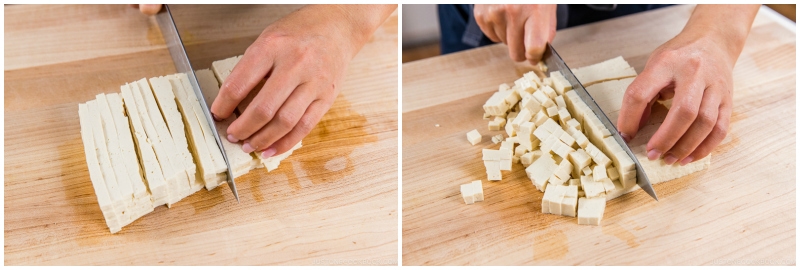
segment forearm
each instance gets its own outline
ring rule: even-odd
[[[699,38],[703,36],[708,36],[719,39],[721,47],[725,49],[730,57],[733,64],[738,59],[760,5],[697,5],[681,34],[696,36]]]

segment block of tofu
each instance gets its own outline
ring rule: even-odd
[[[553,89],[548,85],[546,85],[542,87],[539,90],[548,96],[551,100],[555,99],[557,96],[557,94],[554,89]]]
[[[537,76],[535,72],[531,71],[530,71],[523,74],[523,78],[535,84],[536,85],[542,85],[542,83],[541,79]]]
[[[99,94],[91,105],[96,107],[96,111],[100,118],[102,125],[100,125],[103,135],[106,150],[108,154],[121,199],[125,210],[121,216],[122,222],[121,226],[126,226],[132,212],[127,210],[134,207],[133,194],[133,189],[122,154],[122,150],[117,133],[116,124],[111,113],[105,94]]]
[[[527,108],[523,108],[511,123],[512,127],[515,131],[519,131],[519,126],[524,123],[530,121],[533,115]]]
[[[606,194],[608,194],[612,192],[616,189],[615,185],[611,179],[607,178],[602,181],[604,189]]]
[[[553,159],[550,155],[545,153],[537,159],[529,166],[525,170],[528,177],[531,180],[535,187],[541,191],[544,191],[548,181],[558,167],[557,163]]]
[[[559,140],[556,140],[552,148],[553,153],[554,153],[563,159],[567,159],[568,158],[568,154],[574,151],[575,150],[571,147],[565,144]]]
[[[157,104],[152,91],[146,79],[142,79],[132,84],[133,95],[139,108],[139,112],[143,113],[142,117],[147,134],[149,139],[156,142],[156,154],[163,168],[166,165],[174,170],[170,173],[165,173],[170,194],[170,202],[166,205],[170,206],[190,194],[191,188],[189,184],[189,176],[187,169],[184,165],[183,158],[179,152],[170,134],[163,116]]]
[[[240,56],[236,56],[221,60],[215,61],[212,64],[212,69],[216,77],[221,84],[225,81],[243,55],[238,55]],[[208,101],[208,99],[205,100]]]
[[[476,202],[479,202],[484,200],[484,195],[481,180],[476,180],[472,182],[471,182],[473,194],[473,198],[474,197]]]
[[[620,176],[619,170],[616,167],[612,166],[607,169],[607,175],[609,179],[613,181],[618,180],[619,180]]]
[[[552,82],[553,89],[560,95],[562,95],[567,91],[571,90],[572,88],[571,84],[569,83],[560,71],[555,71],[550,73],[550,78]]]
[[[562,108],[558,110],[558,116],[560,121],[562,125],[566,125],[566,122],[572,119],[571,116],[571,115],[567,110],[566,108]]]
[[[582,172],[582,175],[589,176],[593,175],[592,174],[592,169],[587,164],[587,166],[583,168],[581,172]]]
[[[532,120],[537,127],[542,125],[549,117],[547,115],[545,111],[540,110],[540,111],[536,113]]]
[[[203,113],[196,95],[189,84],[188,79],[185,74],[173,74],[165,77],[172,86],[171,89],[176,99],[179,110],[185,123],[187,143],[196,165],[197,178],[201,180],[206,189],[210,190],[221,184],[220,179],[226,179],[225,171],[227,170],[219,149],[208,124],[208,122]],[[209,70],[205,70],[212,78],[216,84],[216,82]],[[198,78],[199,80],[201,72],[197,71]],[[200,181],[194,181],[195,184]]]
[[[221,150],[214,137],[208,119],[204,116],[199,99],[192,89],[185,74],[177,74],[180,80],[187,98],[192,105],[193,110],[198,121],[205,140],[205,144],[211,156],[212,161],[214,165],[212,171],[216,173],[217,177],[213,179],[206,179],[206,188],[210,190],[215,188],[226,181],[227,177],[226,173],[227,169]],[[219,90],[219,84],[212,71],[208,69],[202,69],[195,72],[197,78],[203,94],[203,98],[210,97],[215,98]],[[207,99],[206,105],[210,107],[209,101],[213,101],[213,99]]]
[[[535,140],[539,140],[536,138],[532,138],[532,132],[534,131],[535,127],[534,123],[530,122],[525,122],[520,125],[519,133],[518,131],[517,135],[518,141],[521,147],[527,151],[532,151],[534,147],[533,142]]]
[[[597,182],[592,179],[591,176],[581,176],[582,189],[585,193],[586,197],[590,197],[591,198],[600,196],[605,195],[605,188],[602,182]]]
[[[559,164],[556,170],[553,172],[553,176],[555,176],[559,178],[562,184],[570,179],[570,174],[572,170],[573,165],[567,159],[563,159]]]
[[[487,176],[487,180],[492,181],[498,181],[502,179],[501,170],[500,171],[501,161],[499,160],[484,160],[484,165],[486,169]]]
[[[189,182],[190,189],[185,191],[187,196],[199,190],[205,186],[202,176],[198,177],[197,172],[197,168],[191,153],[184,124],[183,116],[178,109],[177,99],[174,93],[175,88],[183,88],[179,80],[171,81],[168,77],[165,76],[161,77],[154,77],[149,80],[153,94],[162,114],[171,137],[175,145],[179,159],[186,171]]]
[[[519,97],[517,93],[512,90],[507,90],[509,91],[496,92],[485,102],[483,106],[485,113],[496,116],[503,115],[517,102],[514,101],[514,97]],[[513,103],[508,102],[509,100],[515,102]]]
[[[574,119],[571,119],[566,122],[566,124],[567,126],[577,130],[579,131],[581,130],[581,126],[579,122],[578,121]],[[567,130],[566,127],[565,130]]]
[[[493,161],[502,160],[510,160],[513,155],[513,153],[511,149],[501,149],[497,150],[489,149],[483,149],[482,152],[483,155],[482,159],[485,160],[495,160]]]
[[[578,203],[578,224],[583,225],[600,225],[604,212],[606,199],[603,197],[598,197],[596,198],[579,198]]]
[[[560,213],[564,216],[575,217],[577,213],[578,197],[578,185],[570,185],[565,187],[565,192],[562,199],[560,204],[561,208]]]
[[[591,159],[590,158],[583,149],[579,149],[575,151],[569,153],[568,159],[571,163],[572,161],[573,166],[579,169],[582,169],[586,167],[591,163]]]
[[[563,96],[562,95],[558,95],[555,99],[555,101],[556,105],[559,110],[564,109],[566,109],[566,104]]]
[[[540,102],[535,98],[531,95],[526,95],[522,100],[520,104],[521,107],[527,109],[531,112],[538,112],[541,110],[542,106]]]
[[[461,184],[460,189],[462,197],[467,205],[473,204],[475,201],[473,187],[472,183],[469,183],[465,184]]]
[[[506,83],[501,83],[498,87],[498,92],[506,91],[511,89],[511,86]]]
[[[491,131],[497,131],[502,130],[505,126],[506,122],[505,118],[499,116],[495,116],[488,124],[488,129]]]
[[[610,80],[614,80],[631,77],[635,77],[637,74],[634,68],[629,65],[621,56],[619,56],[612,59],[588,66],[583,67],[572,70],[577,79],[586,87],[588,87],[596,83]]]
[[[597,182],[601,182],[607,180],[605,179],[609,179],[607,175],[607,168],[602,166],[597,165],[592,168],[593,170],[592,174],[593,180],[593,181]]]
[[[557,106],[553,105],[552,106],[546,107],[546,111],[549,118],[554,118],[558,116],[558,110]]]
[[[92,117],[87,104],[79,104],[79,117],[81,128],[81,136],[84,148],[90,179],[102,213],[111,233],[115,233],[121,230],[116,212],[121,211],[116,209],[115,200],[112,196],[120,196],[117,194],[111,194],[111,191],[105,183],[103,175],[103,168],[101,168],[99,148],[98,148],[94,138],[94,131],[97,130],[93,125]]]
[[[127,182],[130,186],[132,194],[131,203],[126,213],[130,221],[136,220],[142,216],[153,211],[153,202],[141,172],[129,124],[128,118],[124,116],[122,99],[118,93],[106,94],[97,95],[97,99],[100,103],[102,108],[101,113],[109,115],[113,121],[113,125],[116,130],[115,134],[118,144],[118,156],[122,161],[123,173],[127,175],[121,179],[127,179]]]
[[[150,191],[153,207],[159,206],[165,204],[169,201],[169,196],[168,187],[164,176],[163,171],[167,171],[167,168],[163,168],[159,162],[155,152],[155,144],[149,140],[138,107],[135,102],[130,84],[125,84],[120,87],[125,106],[126,113],[129,118],[131,129],[134,136],[136,149],[142,168],[148,189]]]
[[[507,150],[511,151],[513,155],[514,143],[514,141],[512,140],[508,140],[508,139],[506,140],[501,142],[500,144],[501,144],[499,149],[502,150],[504,149]]]
[[[550,98],[547,94],[542,91],[537,91],[533,93],[533,97],[542,105],[540,106],[546,107],[555,106],[555,104]]]
[[[469,141],[471,145],[475,145],[481,142],[482,137],[480,133],[475,129],[473,130],[468,132],[466,136],[467,136],[467,140]]]

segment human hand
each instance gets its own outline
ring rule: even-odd
[[[518,62],[527,60],[532,64],[539,62],[548,42],[554,39],[556,32],[556,4],[540,5],[525,5],[503,4],[480,5],[476,4],[473,11],[476,21],[484,34],[494,42],[503,42],[508,46],[510,58]]]
[[[131,4],[133,5],[129,5],[134,8],[139,8],[140,12],[146,15],[154,15],[158,13],[161,10],[162,4]]]
[[[366,42],[379,25],[389,16],[396,6],[343,5],[339,6],[306,6],[269,25],[248,49],[222,85],[218,96],[210,110],[216,119],[228,119],[239,104],[262,80],[267,79],[260,91],[242,113],[228,128],[228,140],[232,142],[244,141],[242,148],[245,152],[259,151],[264,158],[283,153],[290,149],[309,133],[331,106],[338,93],[349,62]]]
[[[629,141],[636,135],[638,130],[648,119],[652,105],[657,100],[673,99],[671,107],[664,121],[649,141],[646,148],[648,159],[653,160],[663,157],[665,163],[670,165],[678,161],[682,166],[706,156],[727,136],[732,108],[733,82],[732,71],[735,63],[741,51],[755,13],[753,11],[748,24],[746,18],[751,15],[749,10],[740,11],[743,17],[736,19],[745,22],[738,27],[734,24],[726,25],[724,20],[718,16],[730,16],[738,12],[727,13],[705,7],[698,6],[686,27],[680,34],[655,50],[647,61],[644,71],[629,85],[624,96],[618,120],[618,128],[624,140]],[[709,16],[709,11],[720,15]]]

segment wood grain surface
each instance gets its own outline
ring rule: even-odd
[[[271,173],[259,168],[236,180],[242,202],[237,204],[227,185],[209,192],[204,189],[182,200],[172,208],[160,207],[113,235],[108,232],[90,182],[79,130],[78,104],[94,98],[95,94],[118,92],[121,84],[143,78],[176,73],[154,19],[125,5],[37,6],[5,6],[4,177],[4,264],[9,265],[157,264],[180,265],[207,264],[221,265],[240,264],[397,264],[398,245],[397,158],[397,62],[397,14],[392,15],[351,63],[341,92],[331,109],[294,154]],[[183,36],[195,68],[209,68],[211,61],[241,54],[266,26],[300,6],[237,6],[173,6],[176,23]]]
[[[496,45],[403,64],[403,153],[402,164],[403,184],[402,253],[404,265],[507,265],[530,264],[584,265],[651,264],[687,265],[768,264],[796,265],[796,168],[795,147],[796,49],[794,25],[787,29],[772,12],[761,8],[734,71],[734,106],[730,134],[714,152],[709,169],[654,186],[661,201],[656,202],[641,190],[608,201],[601,227],[577,225],[576,218],[542,214],[540,207],[542,195],[527,178],[521,165],[515,164],[511,172],[505,172],[501,182],[487,182],[480,149],[492,147],[489,137],[502,132],[488,132],[482,105],[501,82],[514,82],[527,67],[510,61],[505,45]],[[640,73],[651,51],[680,32],[692,10],[693,6],[675,6],[559,31],[553,44],[570,67],[584,66],[621,55]],[[483,178],[485,201],[466,206],[459,192],[459,185]],[[465,133],[476,128],[483,134],[483,142],[475,146],[468,144]]]

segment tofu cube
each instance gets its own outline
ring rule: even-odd
[[[583,225],[600,225],[604,213],[605,205],[605,197],[599,197],[597,198],[580,198],[578,201],[578,224]]]
[[[556,163],[549,154],[544,154],[538,158],[529,166],[525,170],[528,177],[531,180],[535,187],[541,191],[545,191],[546,184],[549,179],[553,174],[558,167]]]
[[[473,194],[474,200],[475,202],[479,202],[484,200],[484,195],[481,180],[476,180],[471,183],[472,187]]]
[[[475,201],[473,187],[472,183],[467,183],[469,184],[461,184],[460,189],[462,197],[467,205],[473,204]]]
[[[471,145],[475,145],[481,142],[482,137],[480,133],[475,129],[467,133],[467,138]]]
[[[504,139],[503,135],[502,134],[498,134],[494,136],[493,136],[491,140],[492,140],[493,144],[497,144],[503,141]]]
[[[593,168],[593,180],[596,182],[601,182],[607,179],[609,179],[607,175],[607,169],[602,166],[598,165],[594,167]]]

